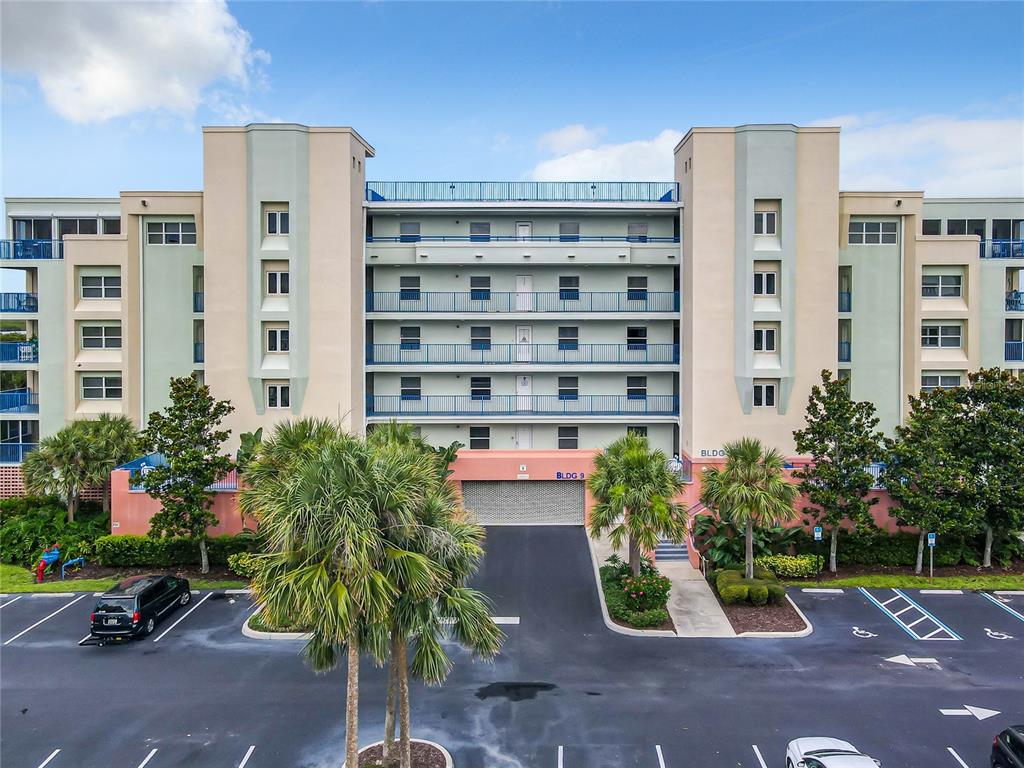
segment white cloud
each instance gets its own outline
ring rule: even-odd
[[[544,134],[538,139],[538,146],[549,154],[562,155],[592,147],[598,144],[605,131],[604,127],[588,128],[582,124],[571,124]]]
[[[163,110],[189,118],[204,99],[204,90],[215,83],[243,93],[262,82],[263,69],[271,57],[264,51],[253,48],[250,35],[230,13],[224,0],[201,0],[194,2],[39,2],[12,0],[2,3],[2,67],[6,75],[17,73],[36,79],[49,107],[67,120],[78,123],[98,122],[135,113]],[[237,116],[248,110],[234,99],[215,98],[211,107],[226,103]]]
[[[532,179],[545,181],[552,180],[664,180],[673,178],[673,150],[684,134],[677,130],[665,129],[654,138],[617,144],[605,144],[569,152],[560,156],[540,162],[530,174]]]

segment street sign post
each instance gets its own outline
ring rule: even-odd
[[[933,532],[929,532],[927,535],[927,542],[929,549],[929,557],[930,579],[933,579],[934,575],[934,550],[936,543],[937,535]]]
[[[823,556],[822,551],[823,545],[821,545],[822,539],[822,526],[815,526],[813,529],[813,533],[814,541],[819,544],[818,549],[818,575],[820,578],[820,574],[823,568]]]

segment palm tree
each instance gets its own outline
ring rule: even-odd
[[[595,458],[595,470],[587,481],[596,503],[590,514],[589,533],[595,539],[608,530],[612,548],[619,549],[624,538],[628,539],[629,563],[634,576],[639,576],[642,552],[655,550],[661,536],[679,544],[687,537],[687,522],[685,512],[674,500],[682,490],[683,484],[678,475],[670,470],[666,456],[661,450],[651,450],[646,437],[628,432]]]
[[[84,488],[89,487],[96,476],[96,467],[100,459],[100,454],[92,436],[70,424],[50,436],[41,440],[37,449],[26,455],[22,465],[22,472],[26,489],[31,493],[39,495],[53,495],[63,499],[67,508],[67,522],[73,522],[78,508],[81,492]]]
[[[92,487],[99,486],[103,488],[103,512],[109,515],[111,502],[110,473],[118,466],[136,457],[143,449],[141,436],[132,421],[128,417],[121,415],[101,414],[97,419],[79,421],[71,425],[82,430],[83,434],[92,438],[98,455],[95,465],[91,468],[89,483]]]
[[[705,469],[702,474],[701,503],[745,528],[745,578],[753,578],[753,529],[755,525],[764,526],[794,520],[800,515],[793,505],[799,494],[797,487],[784,477],[784,458],[777,449],[766,450],[758,439],[743,438],[724,445],[726,460],[723,468],[714,467]]]

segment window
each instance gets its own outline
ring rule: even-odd
[[[83,325],[81,329],[81,341],[82,349],[120,349],[122,345],[122,333],[120,325]]]
[[[983,240],[985,235],[985,220],[949,219],[946,223],[946,235],[959,235],[978,234]]]
[[[14,225],[14,238],[18,240],[52,240],[52,219],[47,218],[45,219],[16,219],[13,221]]]
[[[490,276],[470,276],[470,288],[471,300],[478,301],[489,301],[491,297],[491,280]]]
[[[579,337],[578,327],[558,327],[558,346],[559,350],[578,350],[578,335]]]
[[[267,287],[267,295],[288,295],[290,291],[289,271],[269,271],[266,273]]]
[[[118,375],[91,375],[82,377],[82,399],[122,399],[122,377]]]
[[[559,276],[559,297],[561,301],[578,301],[580,297],[580,293],[579,288],[581,279],[577,276]]]
[[[578,385],[578,377],[572,376],[558,376],[558,396],[559,400],[577,400],[579,396]]]
[[[489,449],[490,445],[490,427],[484,426],[473,426],[469,428],[470,440],[469,449]]]
[[[491,378],[488,376],[475,376],[470,378],[470,392],[471,400],[478,401],[489,401],[491,398]]]
[[[420,276],[400,276],[400,300],[416,301],[420,300]]]
[[[421,238],[421,227],[420,222],[407,222],[400,222],[399,229],[399,241],[405,243],[410,243],[419,242]]]
[[[102,218],[103,234],[110,235],[121,234],[121,222],[120,218]]]
[[[558,437],[558,449],[578,449],[578,427],[574,426],[559,426],[557,431]]]
[[[419,326],[404,326],[400,328],[400,349],[405,350],[419,350],[421,343],[421,334]]]
[[[851,244],[895,244],[897,240],[897,222],[860,222],[850,221],[847,240]]]
[[[266,235],[285,235],[289,234],[289,212],[286,210],[266,210]]]
[[[924,219],[922,222],[922,234],[929,236],[936,236],[941,234],[941,219]]]
[[[470,222],[470,240],[476,242],[485,242],[490,240],[490,236],[491,226],[489,222]]]
[[[927,347],[934,348],[938,347],[947,348],[957,348],[961,347],[961,343],[962,329],[960,325],[922,325],[921,340],[922,347]]]
[[[290,407],[290,386],[286,384],[267,384],[267,407],[273,409],[285,409]]]
[[[626,433],[644,437],[648,437],[648,430],[647,426],[635,425],[631,425],[626,427]]]
[[[772,328],[754,328],[754,338],[753,347],[754,351],[763,352],[776,352],[776,329]]]
[[[776,235],[776,212],[772,211],[754,211],[754,235]]]
[[[763,272],[755,272],[753,278],[753,294],[756,296],[774,296],[778,293],[776,287],[777,281],[777,273],[773,271],[765,271]]]
[[[937,389],[952,389],[960,386],[961,379],[960,375],[952,374],[923,374],[921,380],[921,391],[925,392]]]
[[[289,330],[286,328],[267,328],[267,337],[266,352],[273,353],[284,353],[289,351]]]
[[[648,280],[647,276],[627,276],[627,299],[631,301],[646,301],[648,297]]]
[[[639,242],[643,243],[648,241],[648,224],[644,222],[639,223],[630,223],[627,227],[627,240],[630,242]]]
[[[647,376],[627,376],[626,383],[626,391],[627,399],[631,399],[642,400],[647,398]]]
[[[195,245],[197,241],[196,232],[196,226],[194,222],[148,222],[147,227],[147,244],[176,245]]]
[[[121,276],[92,276],[82,275],[81,280],[81,298],[86,299],[121,299]]]
[[[627,327],[626,334],[627,350],[646,350],[647,346],[647,327]]]
[[[947,298],[962,297],[962,275],[922,275],[921,296],[927,298]]]
[[[491,349],[491,328],[488,326],[481,326],[479,327],[471,327],[470,331],[471,339],[471,349],[485,351]]]
[[[400,380],[400,400],[421,400],[421,381],[420,377],[403,376]]]
[[[759,382],[755,382],[753,386],[753,407],[775,408],[776,403],[776,384],[772,383]]]
[[[66,235],[74,235],[78,234],[89,235],[93,235],[98,234],[98,220],[94,218],[63,218],[58,220],[58,233],[60,240]]]
[[[559,222],[559,240],[562,242],[578,242],[580,238],[580,229],[579,222]]]
[[[850,395],[851,389],[851,369],[847,368],[842,368],[837,371],[837,380],[844,383],[847,395]]]

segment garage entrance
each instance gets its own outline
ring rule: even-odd
[[[463,481],[462,494],[465,507],[473,513],[481,525],[583,525],[585,502],[584,485],[582,481]]]

